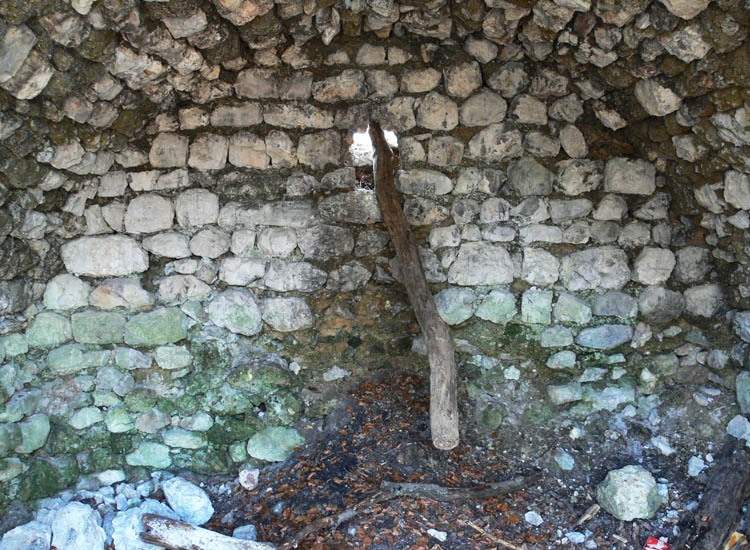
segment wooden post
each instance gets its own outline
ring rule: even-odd
[[[455,448],[459,441],[459,422],[457,405],[455,353],[449,327],[440,316],[426,280],[415,240],[404,215],[394,183],[395,156],[386,142],[384,134],[378,123],[370,121],[369,133],[375,150],[373,164],[376,194],[385,224],[390,234],[401,268],[402,277],[410,301],[425,339],[430,367],[430,423],[433,444],[439,449],[446,450]]]

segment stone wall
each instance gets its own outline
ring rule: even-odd
[[[74,0],[71,5],[11,3],[0,28],[0,315],[0,482],[4,499],[45,497],[85,476],[105,484],[158,467],[218,474],[249,461],[281,460],[303,441],[305,423],[336,407],[339,377],[380,368],[425,368],[421,346],[371,184],[371,172],[351,150],[352,135],[374,119],[397,134],[401,168],[396,179],[441,313],[454,328],[459,355],[462,410],[468,425],[491,430],[632,407],[648,419],[665,387],[709,381],[733,392],[736,369],[746,366],[750,327],[749,306],[747,230],[750,225],[750,137],[747,4],[740,1],[541,0],[534,2],[356,1],[295,3],[245,0],[235,10],[220,2],[97,3]],[[750,404],[745,374],[737,380],[742,413]],[[722,430],[730,407],[714,425]]]

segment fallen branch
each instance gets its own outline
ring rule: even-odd
[[[453,488],[432,484],[383,482],[380,490],[348,509],[338,513],[318,519],[309,524],[280,546],[278,550],[290,550],[297,547],[299,543],[315,532],[328,528],[334,530],[344,523],[365,512],[371,507],[382,502],[402,497],[423,498],[439,501],[451,501],[490,498],[499,496],[520,489],[537,480],[537,475],[525,477],[519,476],[506,481],[489,484],[485,486],[472,488]]]
[[[143,531],[140,535],[142,541],[171,550],[276,550],[276,546],[271,544],[237,539],[166,517],[153,514],[144,514],[142,519]]]
[[[698,507],[695,511],[680,522],[681,534],[674,546],[675,550],[686,548],[693,550],[714,550],[721,549],[739,522],[741,508],[750,496],[750,452],[746,449],[744,440],[740,440],[730,437],[723,447]]]
[[[474,529],[493,542],[511,550],[522,550],[522,548],[515,545],[505,540],[495,536],[491,534],[481,527],[470,521],[465,524]]]
[[[395,158],[378,123],[370,121],[369,133],[374,147],[373,166],[377,201],[400,263],[402,279],[412,306],[425,339],[430,367],[430,420],[432,440],[436,448],[446,451],[455,448],[459,442],[459,422],[457,402],[455,353],[449,327],[439,314],[425,276],[415,239],[403,212],[394,182]]]

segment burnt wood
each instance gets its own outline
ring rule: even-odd
[[[750,496],[750,452],[745,445],[745,441],[730,437],[723,447],[698,507],[691,515],[685,517],[680,523],[682,533],[674,546],[675,550],[685,549],[696,550],[721,550],[732,533],[738,526],[742,506]]]

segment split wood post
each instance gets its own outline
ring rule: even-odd
[[[386,141],[379,123],[370,121],[369,132],[374,148],[373,166],[376,194],[385,224],[390,234],[400,265],[402,278],[410,301],[425,339],[430,367],[430,419],[432,442],[438,449],[447,450],[455,448],[459,441],[459,428],[457,402],[455,354],[449,327],[440,316],[426,280],[415,240],[404,215],[394,183],[395,157]]]

